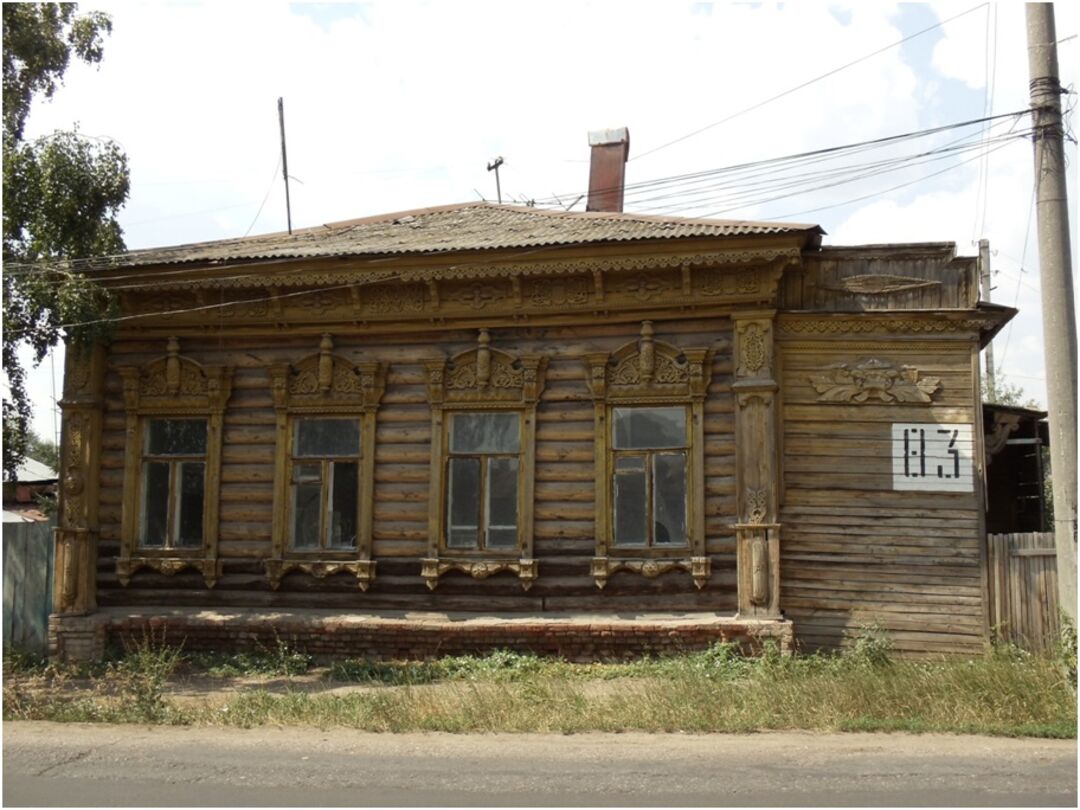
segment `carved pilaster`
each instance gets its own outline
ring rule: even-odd
[[[780,617],[779,584],[780,527],[777,521],[780,488],[777,433],[778,425],[773,318],[774,312],[750,312],[735,315],[735,419],[737,522],[738,607],[740,617],[776,618]]]
[[[60,404],[62,409],[62,432],[59,470],[60,482],[59,525],[55,532],[56,545],[53,608],[54,613],[64,615],[88,614],[96,609],[96,571],[98,524],[98,495],[105,359],[102,346],[85,351],[70,345],[66,354],[64,396]]]

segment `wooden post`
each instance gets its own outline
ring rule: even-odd
[[[737,517],[736,530],[737,546],[738,616],[744,618],[780,618],[780,526],[777,522],[779,482],[776,399],[778,385],[774,378],[774,311],[740,313],[734,316],[735,334],[735,418]]]

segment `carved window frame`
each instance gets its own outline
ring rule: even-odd
[[[480,580],[503,571],[516,572],[524,589],[528,590],[537,577],[537,563],[533,556],[536,411],[544,385],[547,357],[533,355],[516,356],[491,347],[488,329],[480,329],[476,348],[426,363],[428,398],[432,414],[432,431],[429,508],[428,554],[421,562],[421,574],[430,590],[435,590],[442,574],[455,569]],[[465,549],[449,547],[446,536],[447,476],[449,461],[449,433],[452,413],[514,412],[519,415],[520,433],[518,503],[518,541],[516,549]]]
[[[590,570],[598,587],[602,589],[611,575],[620,570],[632,571],[651,578],[673,570],[688,571],[699,589],[704,587],[710,575],[710,562],[706,553],[704,463],[704,403],[711,378],[713,350],[705,348],[683,348],[655,339],[652,321],[643,321],[640,337],[611,353],[593,353],[586,356],[587,380],[594,403],[595,465],[595,553]],[[688,411],[687,528],[688,542],[687,546],[616,546],[614,540],[612,488],[615,452],[612,434],[614,408],[684,406]]]
[[[117,576],[126,587],[137,570],[147,568],[170,575],[190,567],[200,571],[208,587],[213,587],[220,575],[218,555],[221,461],[224,413],[231,391],[233,371],[232,367],[208,367],[180,354],[179,340],[172,336],[167,343],[166,354],[141,366],[120,366],[116,369],[122,380],[126,415],[126,441],[120,554],[116,561]],[[147,424],[150,419],[203,419],[207,420],[202,544],[198,547],[147,547],[139,545],[140,526],[142,521],[144,477],[142,473]]]
[[[319,351],[292,364],[278,364],[270,367],[270,373],[276,419],[275,475],[271,557],[265,561],[272,588],[277,589],[286,574],[297,569],[320,579],[343,571],[354,575],[361,590],[366,591],[376,576],[376,564],[372,557],[373,533],[376,414],[385,390],[386,366],[374,361],[354,362],[334,353],[332,335],[323,334]],[[296,549],[290,544],[292,506],[290,498],[295,427],[304,417],[356,419],[360,429],[359,488],[358,498],[359,510],[356,547],[345,549]]]

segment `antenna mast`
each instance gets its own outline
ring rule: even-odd
[[[279,116],[280,132],[282,155],[282,166],[285,189],[288,234],[292,235],[291,218],[291,208],[289,192],[289,177],[287,165],[287,160],[283,103],[283,98],[280,96],[277,103]]]
[[[496,172],[495,173],[497,188],[497,196],[499,204],[502,204],[501,193],[501,188],[498,169],[504,162],[503,157],[499,156],[491,163],[487,164],[487,170]]]

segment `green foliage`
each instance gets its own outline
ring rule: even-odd
[[[1036,410],[1042,410],[1041,406],[1034,398],[1028,397],[1022,387],[1008,381],[1000,369],[996,373],[995,385],[991,385],[989,377],[984,374],[981,381],[983,402],[1010,407],[1021,407]]]
[[[312,656],[293,649],[279,639],[273,649],[266,649],[253,653],[239,653],[229,654],[196,652],[185,655],[183,665],[185,669],[204,673],[212,677],[223,678],[264,675],[269,676],[292,676],[306,673],[311,669],[313,662]]]
[[[26,388],[26,372],[17,353],[20,346],[31,347],[35,364],[60,340],[63,324],[95,322],[85,328],[65,330],[70,344],[79,351],[108,335],[103,326],[115,312],[115,304],[103,289],[70,269],[69,261],[124,251],[123,235],[116,218],[130,191],[127,158],[115,142],[81,136],[77,129],[26,142],[23,138],[25,124],[35,97],[51,97],[62,80],[72,55],[95,65],[103,56],[102,37],[112,31],[109,17],[98,12],[77,16],[75,3],[7,3],[3,5],[3,296],[3,363],[12,396],[3,400],[3,470],[10,476],[26,454],[31,407]]]

